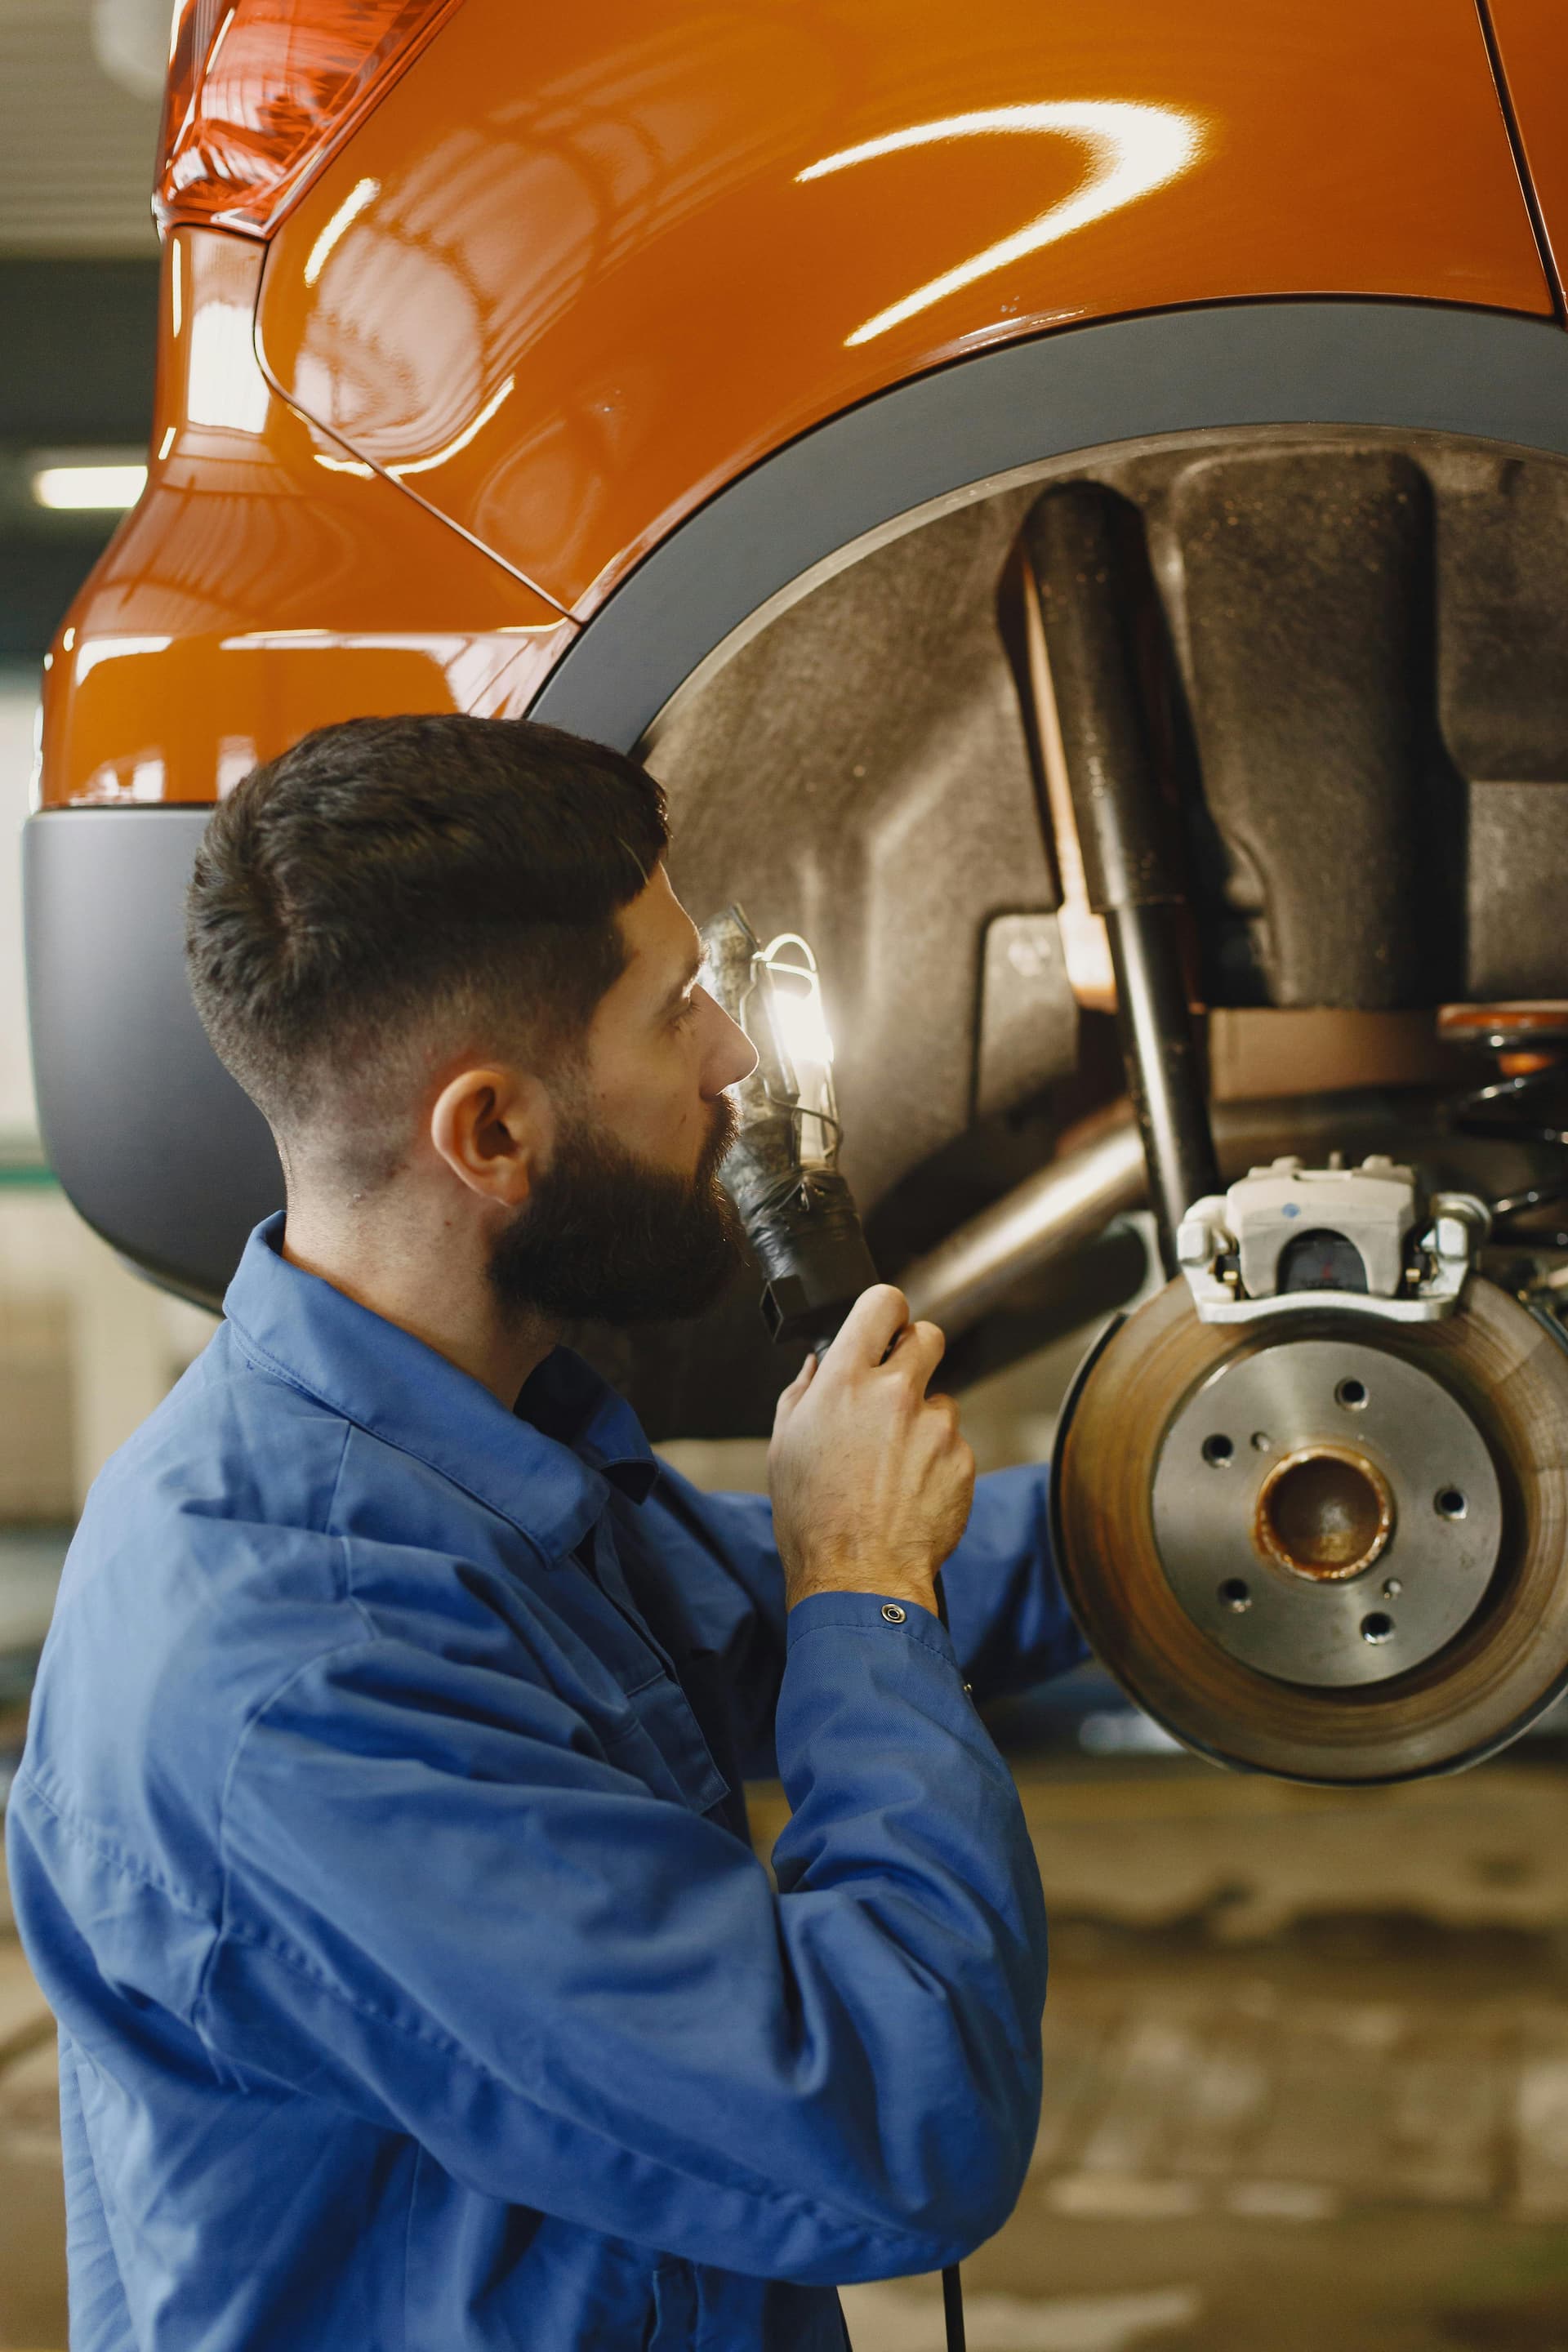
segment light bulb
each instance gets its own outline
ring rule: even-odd
[[[779,1068],[768,1089],[773,1098],[792,1109],[796,1116],[798,1146],[803,1164],[832,1166],[837,1157],[839,1131],[832,1077],[834,1050],[823,1004],[815,955],[798,933],[776,936],[752,957],[752,986],[746,1009],[753,1028],[758,1016],[766,1022]]]
[[[732,906],[703,926],[703,984],[743,1030],[757,1052],[757,1067],[731,1090],[737,1116],[737,1138],[721,1172],[764,1280],[762,1312],[774,1339],[826,1345],[855,1298],[878,1278],[847,1184],[837,1166],[841,1133],[834,1095],[832,1039],[826,1018],[815,956],[799,934],[780,934],[763,948],[741,908]]]

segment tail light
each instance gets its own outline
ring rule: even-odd
[[[222,226],[262,235],[268,231],[393,79],[410,63],[461,0],[176,0],[154,206],[162,228],[183,223]]]

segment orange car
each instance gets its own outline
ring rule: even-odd
[[[1433,1026],[1522,1049],[1513,1006],[1568,999],[1568,345],[1558,256],[1568,248],[1568,18],[1544,0],[1398,0],[1270,12],[1244,0],[1042,8],[1037,0],[689,0],[557,14],[501,0],[181,0],[155,202],[164,236],[159,404],[147,485],[54,644],[28,870],[29,982],[47,1151],[81,1213],[156,1279],[212,1298],[280,1183],[265,1129],[211,1056],[184,997],[178,907],[205,811],[253,764],[321,721],[413,708],[537,716],[642,752],[670,790],[677,886],[700,917],[738,898],[761,930],[805,929],[828,976],[850,1172],[883,1263],[968,1335],[969,1367],[997,1360],[1128,1287],[1126,1247],[1090,1238],[1152,1179],[1172,1272],[1209,1118],[1225,1158],[1426,1148],[1458,1051]],[[626,1370],[663,1429],[752,1428],[776,1381],[747,1311],[700,1335],[654,1334]],[[1316,1591],[1348,1570],[1308,1558],[1330,1525],[1405,1508],[1363,1445],[1348,1486],[1249,1491],[1253,1543]],[[1442,1168],[1488,1200],[1549,1211],[1553,1128],[1521,1098],[1508,1135],[1443,1141]],[[1130,714],[1172,840],[1139,882],[1137,823],[1110,845],[1086,837]],[[1369,1551],[1343,1628],[1357,1691],[1409,1675],[1458,1637],[1445,1618],[1406,1651],[1403,1611],[1366,1604]],[[1261,1613],[1205,1586],[1209,1646],[1244,1672],[1271,1672]],[[1209,1254],[1172,1282],[1172,1315],[1199,1277],[1243,1297],[1237,1237],[1215,1214]],[[1511,1495],[1548,1472],[1514,1423],[1486,1435]],[[1143,1123],[1062,1130],[1120,1095],[1114,1009]],[[1469,1753],[1561,1680],[1557,1665],[1448,1743]],[[1563,1020],[1537,1012],[1521,1076],[1549,1073]],[[1171,909],[1152,965],[1122,916],[1131,904]],[[1137,1383],[1122,1410],[1167,1431],[1175,1396]],[[1396,1279],[1427,1299],[1437,1246]],[[1228,1687],[1196,1732],[1223,1752]],[[1063,1546],[1092,1551],[1066,1486]],[[1384,1316],[1377,1343],[1420,1352]]]

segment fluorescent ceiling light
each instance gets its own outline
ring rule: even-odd
[[[136,504],[145,486],[147,470],[144,463],[74,463],[63,461],[36,464],[31,476],[32,495],[38,506],[56,510],[123,510]]]

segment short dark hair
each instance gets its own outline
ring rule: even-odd
[[[668,845],[663,793],[657,782],[626,755],[542,724],[454,714],[358,719],[318,730],[247,777],[212,815],[197,856],[187,903],[186,964],[198,1014],[218,1055],[284,1140],[314,1144],[328,1090],[353,1087],[355,1133],[326,1139],[342,1176],[362,1189],[392,1174],[405,1151],[413,1093],[423,1073],[459,1046],[526,1048],[547,1068],[579,1041],[626,959],[616,914],[642,890]]]

